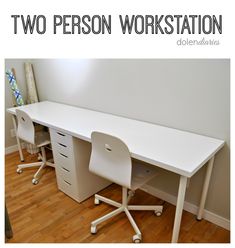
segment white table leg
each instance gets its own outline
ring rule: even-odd
[[[181,219],[183,210],[185,195],[187,184],[187,177],[183,176],[180,176],[180,180],[178,192],[177,202],[175,216],[173,231],[172,238],[172,243],[177,243],[180,229]]]
[[[214,155],[209,161],[208,165],[207,166],[206,174],[205,176],[204,183],[202,191],[200,203],[198,211],[197,220],[201,220],[202,218],[203,213],[206,199],[208,191],[211,175],[212,169],[213,169],[214,159]]]
[[[22,149],[19,137],[17,135],[17,131],[16,116],[14,115],[12,115],[13,124],[15,131],[17,143],[20,156],[20,160],[23,162],[24,161],[23,152],[22,154]]]

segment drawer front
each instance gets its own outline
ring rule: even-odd
[[[54,129],[51,129],[50,127],[50,136],[52,141],[59,144],[64,145],[66,147],[72,146],[73,142],[73,140],[72,136],[58,130]]]
[[[75,186],[71,183],[60,177],[58,177],[57,180],[58,188],[63,192],[71,197],[75,199],[77,198],[77,190]]]
[[[73,157],[73,148],[72,144],[68,146],[61,143],[55,142],[57,141],[52,141],[52,147],[55,152],[59,154],[65,158],[70,159]]]
[[[65,181],[71,184],[74,184],[74,173],[73,173],[63,166],[58,165],[57,168],[57,172],[56,170],[57,175]]]
[[[52,144],[54,160],[56,165],[56,168],[60,166],[63,167],[69,171],[74,172],[75,170],[74,160],[73,157],[66,155],[63,153],[62,153],[55,149],[53,144]]]

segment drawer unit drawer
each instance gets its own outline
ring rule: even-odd
[[[72,136],[62,132],[58,130],[52,129],[50,127],[50,136],[52,141],[57,143],[69,147],[72,145],[73,141],[73,140]]]
[[[63,192],[74,199],[77,200],[76,198],[77,194],[77,190],[75,186],[74,188],[74,185],[60,177],[58,177],[57,180],[58,188]]]
[[[73,185],[69,182],[60,177],[58,177],[57,184],[58,184],[58,188],[66,194],[70,196],[72,196],[74,191],[74,189]]]
[[[61,143],[55,142],[57,141],[52,141],[52,144],[53,150],[66,158],[69,159],[73,157],[73,149],[72,145],[68,146]]]
[[[51,147],[53,147],[53,151],[54,161],[55,161],[56,167],[57,169],[57,166],[61,166],[68,170],[72,172],[74,172],[75,167],[74,165],[74,161],[73,157],[65,155],[65,154],[60,152],[54,148],[54,146]]]
[[[73,173],[67,169],[63,166],[58,165],[57,168],[57,172],[56,170],[57,176],[58,176],[64,180],[65,181],[71,184],[74,184],[74,173]]]

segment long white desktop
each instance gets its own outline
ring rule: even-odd
[[[153,165],[175,173],[180,176],[176,209],[172,238],[173,243],[177,242],[179,234],[185,196],[187,185],[187,179],[192,177],[201,167],[207,164],[207,168],[203,186],[197,219],[202,219],[207,194],[215,155],[224,145],[225,141],[158,125],[104,113],[53,102],[47,101],[18,107],[30,115],[33,121],[49,128],[52,141],[53,154],[55,158],[57,182],[60,189],[78,201],[80,201],[104,187],[108,185],[108,182],[102,180],[96,183],[100,187],[90,188],[88,181],[92,180],[88,171],[89,152],[85,152],[84,148],[90,141],[92,131],[99,131],[107,133],[120,138],[127,144],[133,158],[149,163]],[[84,166],[78,171],[72,171],[72,175],[78,175],[73,178],[66,174],[70,170],[68,160],[70,156],[72,157],[69,161],[76,167],[71,169],[77,170],[80,165]],[[16,126],[15,113],[15,108],[10,108],[6,110],[12,114],[15,127]],[[81,190],[79,192],[70,189],[74,185]],[[23,160],[19,139],[18,141],[19,149],[21,156],[21,160]],[[62,171],[58,170],[57,162],[61,165]],[[79,179],[81,187],[76,184]]]

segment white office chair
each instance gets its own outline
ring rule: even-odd
[[[21,164],[17,166],[17,173],[21,174],[22,173],[24,168],[37,167],[39,167],[32,180],[32,183],[36,185],[38,183],[41,176],[41,172],[42,170],[45,166],[49,166],[54,167],[54,164],[46,160],[46,156],[45,147],[46,146],[51,143],[50,142],[50,138],[49,133],[45,131],[35,132],[34,124],[28,114],[21,110],[16,109],[17,123],[18,121],[17,132],[17,136],[21,139],[31,144],[33,144],[37,146],[37,147],[41,149],[41,154],[39,154],[39,158],[42,161],[38,162],[25,164]]]
[[[134,191],[151,179],[157,175],[156,169],[152,166],[144,165],[140,165],[132,163],[129,150],[125,143],[119,139],[110,135],[98,132],[93,132],[91,136],[92,145],[92,149],[89,167],[90,171],[98,175],[122,186],[122,204],[99,195],[95,193],[95,204],[99,204],[100,200],[113,206],[117,207],[117,209],[106,215],[92,222],[91,223],[91,233],[94,234],[97,232],[97,225],[106,220],[122,212],[125,212],[132,226],[136,233],[133,237],[133,242],[137,243],[141,243],[141,233],[130,213],[129,210],[152,210],[157,216],[161,215],[164,206],[127,205],[130,199],[134,194]],[[129,193],[126,191],[130,189]]]

